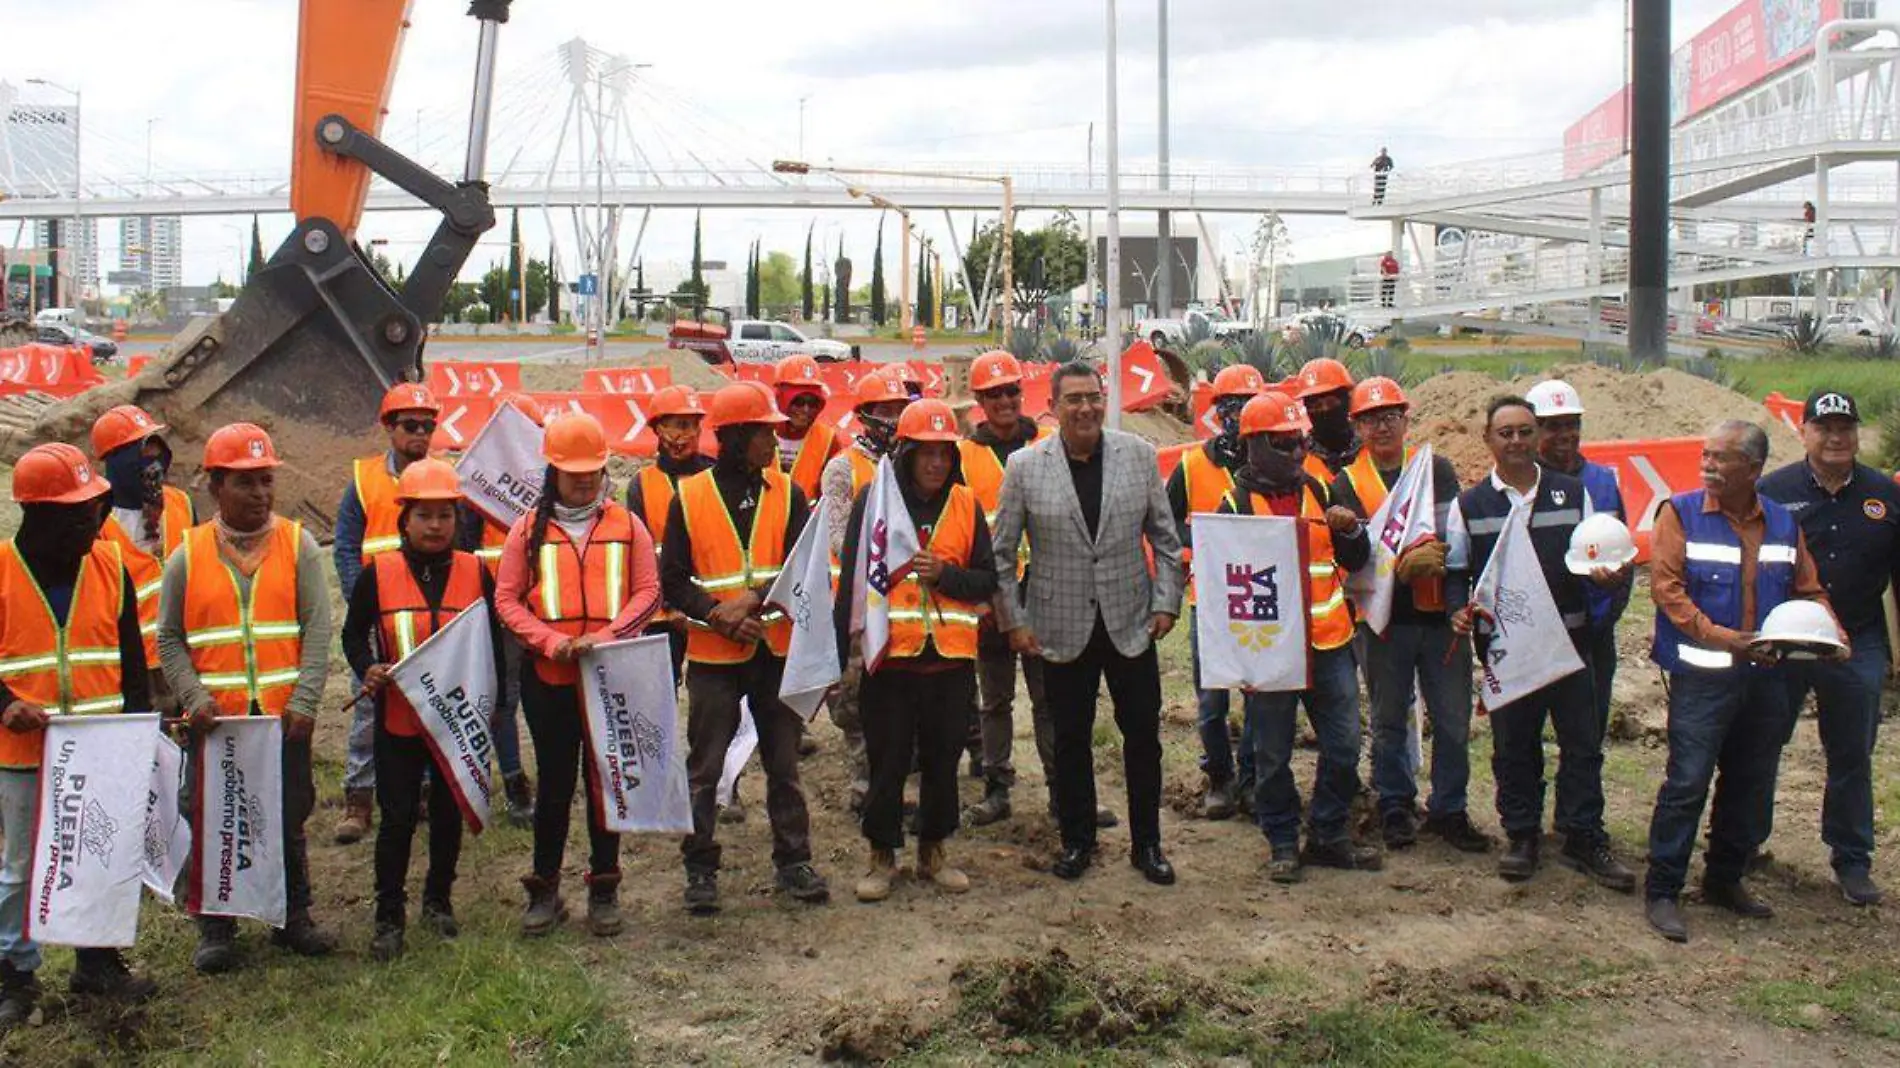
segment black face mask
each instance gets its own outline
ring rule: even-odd
[[[1243,471],[1243,479],[1251,488],[1273,492],[1284,492],[1298,481],[1301,469],[1293,454],[1272,448],[1267,434],[1257,434],[1245,439],[1246,465]]]
[[[95,500],[71,505],[35,503],[22,505],[22,522],[15,540],[24,556],[34,563],[52,567],[62,573],[74,572],[97,538],[103,522],[102,501]]]
[[[1312,437],[1329,449],[1339,450],[1349,446],[1354,435],[1348,411],[1343,405],[1321,413],[1309,411],[1313,425]]]

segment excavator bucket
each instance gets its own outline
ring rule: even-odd
[[[276,510],[327,537],[354,457],[380,451],[375,418],[383,392],[400,380],[420,380],[423,327],[389,286],[331,224],[316,219],[301,226],[245,287],[227,313],[195,322],[135,379],[95,389],[47,410],[33,428],[0,444],[0,455],[10,462],[39,441],[64,440],[86,449],[92,421],[114,404],[135,403],[170,427],[165,436],[174,451],[174,473],[187,484],[196,484],[205,441],[215,429],[238,420],[257,423],[269,432],[285,465],[276,474]]]

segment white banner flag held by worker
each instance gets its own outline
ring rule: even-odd
[[[898,582],[902,580],[921,543],[902,496],[890,457],[881,458],[874,478],[867,490],[863,518],[854,567],[852,634],[861,634],[864,670],[874,673],[880,666],[890,641],[889,597]]]
[[[1398,558],[1415,545],[1436,536],[1435,519],[1436,496],[1432,447],[1424,444],[1414,453],[1385,499],[1366,524],[1371,541],[1370,565],[1348,575],[1343,586],[1355,605],[1359,616],[1376,634],[1383,634],[1389,623],[1397,584],[1394,572]]]
[[[537,505],[547,464],[542,452],[543,430],[514,404],[501,404],[464,453],[457,466],[462,492],[472,507],[496,523],[509,527]]]
[[[693,829],[684,754],[681,744],[675,688],[672,683],[669,639],[663,634],[597,645],[582,657],[581,668],[588,757],[595,771],[590,799],[607,830],[619,833],[690,833]]]
[[[190,856],[192,837],[190,822],[180,810],[180,792],[184,779],[184,755],[178,744],[165,734],[156,732],[145,820],[143,850],[143,878],[145,885],[168,904],[172,904],[179,878]]]
[[[391,678],[415,711],[438,772],[446,776],[468,828],[477,835],[489,824],[494,783],[491,757],[492,745],[488,724],[497,702],[497,671],[487,603],[477,600],[392,667]]]
[[[786,614],[793,627],[778,697],[810,722],[828,690],[840,677],[828,543],[830,499],[825,499],[806,524],[786,564],[766,594],[765,603]]]
[[[1519,505],[1510,513],[1486,567],[1472,588],[1470,601],[1477,616],[1482,678],[1478,696],[1480,708],[1495,711],[1583,668],[1544,575],[1529,534],[1530,507]]]
[[[196,864],[193,877],[188,882],[187,910],[196,915],[249,917],[282,927],[286,912],[281,720],[274,716],[219,718],[211,731],[204,735],[195,755],[197,771],[192,817]]]
[[[1237,688],[1254,692],[1299,691],[1309,686],[1310,658],[1306,520],[1287,517],[1210,515],[1198,515],[1191,529],[1196,597],[1198,602],[1196,639],[1205,689]]]
[[[34,829],[25,923],[26,936],[43,943],[95,947],[130,947],[136,940],[142,869],[141,835],[146,803],[146,780],[125,770],[147,765],[160,718],[155,714],[101,716],[54,716],[46,729],[39,778],[38,817]]]

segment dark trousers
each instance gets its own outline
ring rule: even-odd
[[[405,922],[406,882],[417,822],[417,812],[425,787],[428,792],[429,813],[428,866],[423,885],[424,903],[448,905],[462,846],[463,818],[447,776],[439,773],[423,736],[397,736],[386,731],[379,712],[375,735],[376,789],[381,815],[375,849],[376,922],[401,925]]]
[[[1123,736],[1123,751],[1132,844],[1138,847],[1160,843],[1161,749],[1159,735],[1161,692],[1156,652],[1152,644],[1135,658],[1120,655],[1098,615],[1090,640],[1076,660],[1065,663],[1044,661],[1044,685],[1053,723],[1057,779],[1055,792],[1064,846],[1090,848],[1095,847],[1097,802],[1092,745],[1097,700],[1104,676],[1113,705],[1115,721]]]
[[[1380,299],[1381,307],[1390,308],[1394,306],[1397,281],[1394,277],[1382,277],[1380,284]]]
[[[1374,174],[1372,203],[1376,205],[1383,203],[1388,182],[1388,175],[1382,172]]]
[[[909,672],[890,667],[863,676],[860,700],[870,771],[870,786],[861,822],[863,834],[875,848],[897,850],[903,847],[903,793],[914,753],[920,774],[917,835],[921,842],[943,841],[958,829],[958,768],[969,709],[974,699],[975,668],[967,664],[945,671],[927,674]]]
[[[1850,635],[1852,654],[1847,663],[1789,662],[1785,667],[1789,688],[1787,724],[1791,734],[1798,711],[1810,691],[1816,696],[1819,734],[1826,761],[1826,781],[1822,812],[1822,840],[1830,849],[1832,866],[1837,873],[1865,874],[1870,868],[1874,845],[1873,754],[1879,724],[1881,692],[1889,664],[1888,641],[1880,628],[1870,628]]]
[[[1007,790],[1018,782],[1013,760],[1014,728],[1013,712],[1018,658],[1001,638],[984,631],[980,640],[977,664],[977,696],[986,782],[989,788]],[[1028,695],[1037,755],[1043,770],[1046,789],[1055,790],[1053,734],[1044,685],[1042,660],[1025,656],[1020,663]]]
[[[534,817],[533,874],[546,880],[558,877],[564,858],[574,796],[583,774],[589,789],[585,807],[590,846],[590,871],[597,875],[619,870],[619,835],[605,830],[591,798],[597,793],[593,763],[586,757],[585,726],[576,685],[554,685],[543,681],[531,663],[523,665],[522,706],[537,756],[536,804]]]
[[[1311,686],[1305,691],[1245,694],[1246,731],[1255,744],[1254,766],[1258,773],[1254,802],[1256,821],[1273,847],[1297,847],[1301,814],[1301,799],[1292,768],[1296,706],[1303,701],[1319,741],[1311,816],[1311,839],[1325,845],[1349,838],[1349,808],[1356,790],[1360,735],[1357,680],[1351,648],[1312,652]]]
[[[1591,667],[1594,690],[1594,697],[1600,734],[1606,739],[1610,719],[1613,684],[1618,662],[1614,621],[1607,621],[1598,626],[1593,626],[1590,632]]]
[[[1211,785],[1223,784],[1235,779],[1237,766],[1239,784],[1250,787],[1255,783],[1255,717],[1244,715],[1239,749],[1237,755],[1229,734],[1230,694],[1229,689],[1208,689],[1203,687],[1198,641],[1190,641],[1190,658],[1193,684],[1197,695],[1197,728],[1202,747],[1202,770],[1207,774]],[[1198,626],[1198,608],[1189,610],[1187,623],[1190,635],[1196,634]]]
[[[305,825],[315,806],[315,791],[312,763],[312,746],[309,740],[297,742],[286,737],[282,743],[281,760],[283,815],[283,843],[287,916],[291,918],[308,914],[312,901]],[[193,812],[197,785],[197,753],[203,739],[193,733],[190,739],[184,791],[181,800],[182,811]],[[197,919],[201,928],[227,927],[235,922],[233,918],[202,916]],[[188,864],[185,879],[195,877]]]
[[[1508,836],[1517,838],[1541,835],[1545,792],[1543,735],[1546,720],[1554,727],[1559,749],[1553,826],[1561,834],[1592,839],[1604,835],[1603,753],[1602,734],[1598,724],[1589,646],[1581,636],[1572,635],[1585,667],[1515,702],[1490,711],[1493,737],[1492,763],[1500,825]]]
[[[1718,883],[1740,880],[1752,855],[1771,834],[1778,767],[1790,714],[1787,680],[1782,670],[1749,667],[1720,671],[1679,671],[1669,675],[1668,761],[1650,827],[1646,895],[1651,899],[1676,897],[1682,891],[1712,779],[1715,785],[1706,862],[1707,880]]]
[[[773,836],[772,863],[780,869],[811,861],[809,814],[798,768],[798,744],[804,721],[777,697],[785,662],[761,645],[751,660],[735,665],[691,663],[687,667],[689,779],[694,832],[681,843],[684,864],[688,872],[717,872],[721,862],[721,848],[716,840],[717,788],[728,749],[740,723],[740,699],[747,699],[759,739],[759,758],[766,776],[766,809]]]
[[[1364,640],[1371,731],[1371,769],[1381,814],[1415,810],[1418,791],[1418,770],[1412,760],[1414,695],[1421,691],[1432,734],[1427,813],[1431,816],[1445,816],[1466,811],[1469,774],[1469,736],[1472,711],[1470,642],[1454,636],[1447,623],[1436,620],[1428,622],[1392,622],[1382,637],[1362,626],[1359,631]]]
[[[671,657],[674,683],[676,690],[684,680],[684,668],[688,637],[686,629],[682,625],[668,631],[669,649]]]

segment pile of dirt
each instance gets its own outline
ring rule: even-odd
[[[1195,441],[1196,436],[1190,424],[1173,414],[1160,408],[1148,411],[1123,413],[1122,429],[1140,436],[1159,448]]]
[[[1112,1048],[1132,1038],[1166,1031],[1193,1013],[1216,1008],[1236,1008],[1219,991],[1192,977],[1172,972],[1074,960],[1059,947],[1042,954],[960,966],[951,978],[961,1000],[961,1016],[980,1032],[994,1030],[1009,1038],[1052,1041],[1072,1050]]]
[[[1466,483],[1481,477],[1491,468],[1491,455],[1481,439],[1484,409],[1494,396],[1522,394],[1541,381],[1559,377],[1576,388],[1586,409],[1584,428],[1586,441],[1639,440],[1702,436],[1710,426],[1724,419],[1743,419],[1765,427],[1770,437],[1770,466],[1789,462],[1802,454],[1798,437],[1757,402],[1723,386],[1669,367],[1644,374],[1628,374],[1590,364],[1557,365],[1545,373],[1505,382],[1473,372],[1452,372],[1433,376],[1410,390],[1416,435],[1452,460]]]
[[[883,1064],[895,1060],[922,1045],[929,1036],[932,1028],[914,1019],[902,1008],[882,1002],[868,1004],[856,1002],[830,1010],[819,1027],[819,1055],[826,1061],[853,1063]]]
[[[1506,968],[1482,966],[1468,972],[1436,968],[1415,969],[1392,961],[1376,966],[1368,978],[1368,1000],[1385,1003],[1415,1011],[1441,1021],[1461,1031],[1506,1020],[1522,1008],[1543,1003],[1551,998],[1545,983],[1537,977],[1520,975]]]

